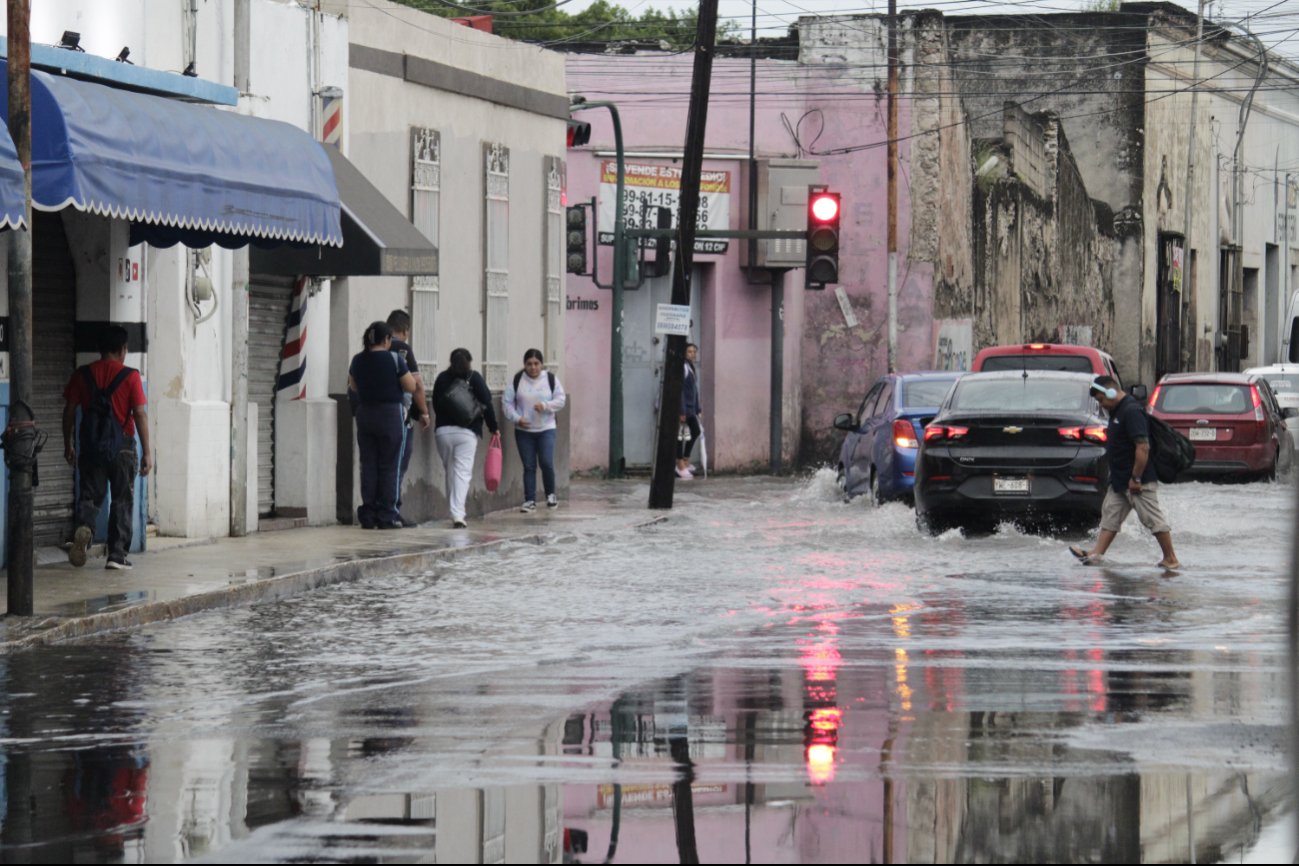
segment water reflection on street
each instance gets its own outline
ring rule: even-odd
[[[521,545],[451,563],[437,574],[406,575],[1,658],[0,857],[4,862],[322,861],[371,862],[1236,862],[1288,812],[1283,600],[1289,492],[1281,485],[1171,487],[1165,494],[1188,572],[1170,581],[1151,568],[1153,541],[1124,535],[1106,569],[1077,567],[1052,541],[1005,529],[990,538],[919,537],[905,508],[839,504],[821,477],[794,483],[733,481],[679,495],[672,521],[618,539],[565,536],[546,546]]]

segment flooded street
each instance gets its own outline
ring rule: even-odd
[[[1160,493],[1185,570],[1169,580],[1155,566],[1159,547],[1130,519],[1103,568],[1077,565],[1060,541],[1003,528],[989,537],[923,536],[907,506],[840,502],[828,470],[810,478],[709,480],[677,485],[676,506],[662,523],[610,535],[555,521],[547,544],[519,543],[451,561],[438,571],[332,587],[289,599],[1,657],[0,860],[7,862],[435,862],[1208,862],[1294,856],[1284,822],[1290,816],[1285,605],[1294,490],[1285,484],[1168,486]],[[612,508],[644,508],[646,483],[593,486]]]

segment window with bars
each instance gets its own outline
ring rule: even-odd
[[[440,183],[440,133],[433,129],[414,127],[411,131],[411,219],[414,226],[439,249]],[[437,311],[440,304],[440,288],[438,275],[421,275],[412,277],[410,288],[411,336],[410,342],[416,358],[420,360],[421,374],[427,388],[431,387],[441,356],[436,334]]]
[[[484,260],[485,282],[484,303],[484,356],[482,369],[489,388],[495,392],[503,390],[508,372],[509,296],[509,191],[510,156],[508,148],[498,143],[484,143],[485,193]]]
[[[544,323],[544,351],[548,369],[558,374],[562,357],[562,334],[561,321],[565,252],[565,211],[563,203],[563,193],[565,185],[565,163],[560,157],[545,157],[546,209],[543,237],[543,259],[542,312]]]

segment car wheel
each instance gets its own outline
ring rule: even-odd
[[[880,488],[878,472],[872,469],[871,474],[869,488],[869,494],[872,505],[877,506],[883,505],[884,501]]]
[[[1290,476],[1294,470],[1295,451],[1293,443],[1288,434],[1282,440],[1284,443],[1282,447],[1284,457],[1278,461],[1278,471],[1283,475]]]
[[[947,520],[934,515],[927,514],[917,511],[915,516],[917,527],[921,532],[932,536],[937,536],[942,534],[951,528],[952,524]]]

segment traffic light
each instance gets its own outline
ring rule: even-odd
[[[577,274],[587,274],[587,220],[586,209],[584,205],[575,205],[567,207],[566,218],[567,225],[566,232],[566,267],[568,273]]]
[[[585,145],[589,142],[591,131],[591,127],[590,123],[569,119],[567,122],[567,147],[571,148]]]
[[[809,288],[824,289],[827,284],[839,282],[840,219],[841,213],[841,197],[839,193],[814,187],[809,189],[807,223],[805,286]]]

